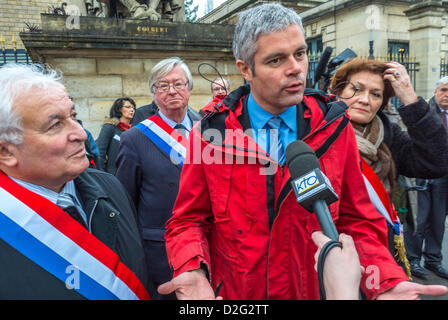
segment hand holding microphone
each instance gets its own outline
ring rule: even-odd
[[[286,163],[291,175],[291,181],[298,203],[308,211],[315,213],[322,230],[323,234],[317,232],[313,233],[313,240],[318,247],[318,253],[316,257],[320,294],[322,300],[327,300],[326,289],[328,289],[328,299],[355,299],[359,288],[360,272],[360,264],[353,241],[350,236],[342,235],[341,242],[349,247],[344,249],[339,241],[340,239],[327,205],[339,200],[329,180],[320,169],[319,161],[313,150],[304,142],[298,139],[286,147]],[[324,263],[328,254],[331,259],[324,274]],[[339,247],[338,251],[333,250],[332,255],[328,253],[335,247]],[[332,240],[327,241],[325,235]],[[349,272],[353,269],[357,272]]]

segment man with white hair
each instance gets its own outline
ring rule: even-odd
[[[445,224],[448,201],[448,176],[435,179],[417,179],[416,183],[421,186],[423,190],[418,190],[418,204],[417,225],[412,228],[408,225],[405,225],[405,237],[406,249],[411,268],[411,272],[413,276],[425,279],[429,276],[427,272],[419,263],[423,255],[425,261],[423,266],[440,277],[448,280],[448,270],[442,267],[442,244],[445,228]],[[448,130],[447,122],[448,118],[448,76],[440,79],[436,84],[434,95],[430,100],[430,107],[435,109],[440,115],[446,130]]]
[[[36,65],[26,66],[11,64],[0,69],[0,269],[0,298],[8,299],[147,299],[147,269],[132,202],[118,180],[109,174],[90,168],[85,148],[86,133],[76,119],[76,112],[64,86],[59,82],[60,78],[56,72]]]
[[[147,258],[151,265],[149,272],[150,282],[156,287],[171,278],[172,274],[166,255],[164,234],[166,221],[170,218],[179,187],[179,180],[186,148],[186,138],[195,121],[201,117],[187,106],[193,85],[192,77],[187,65],[178,56],[162,60],[152,68],[149,78],[149,88],[154,96],[154,103],[142,110],[140,115],[145,114],[145,120],[137,124],[122,134],[118,154],[116,159],[117,169],[116,176],[122,183],[130,195],[137,209],[137,214],[144,242],[144,246]],[[174,298],[174,295],[168,296],[159,296],[155,291],[150,293],[152,298],[159,299]]]

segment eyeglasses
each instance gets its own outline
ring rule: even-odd
[[[174,90],[178,91],[182,91],[187,86],[189,82],[188,81],[184,83],[182,82],[177,82],[173,84],[169,83],[163,83],[158,86],[154,85],[158,92],[167,92],[169,91],[171,86],[173,86]]]
[[[359,87],[352,83],[348,81],[344,81],[335,86],[331,91],[333,93],[337,92],[338,90],[341,91],[341,94],[336,96],[342,99],[350,99],[354,97],[355,96],[359,96],[365,94],[366,91],[369,91],[367,89],[363,87]],[[382,92],[375,90],[376,91],[369,92],[369,97],[370,97],[374,100],[378,100],[383,99],[383,97]]]

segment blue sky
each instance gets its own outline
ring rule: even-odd
[[[199,5],[198,12],[198,17],[200,17],[204,15],[204,11],[206,7],[207,0],[195,0],[193,1],[194,5]],[[214,0],[214,8],[218,7],[221,4],[227,0]]]

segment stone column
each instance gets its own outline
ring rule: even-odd
[[[430,98],[433,94],[436,81],[439,80],[440,72],[441,44],[441,32],[443,27],[442,18],[446,11],[446,7],[442,6],[442,1],[424,0],[418,0],[413,3],[408,10],[404,11],[410,22],[410,51],[412,55],[416,56],[417,62],[419,62],[419,71],[416,78],[416,90],[417,94],[425,98]]]

